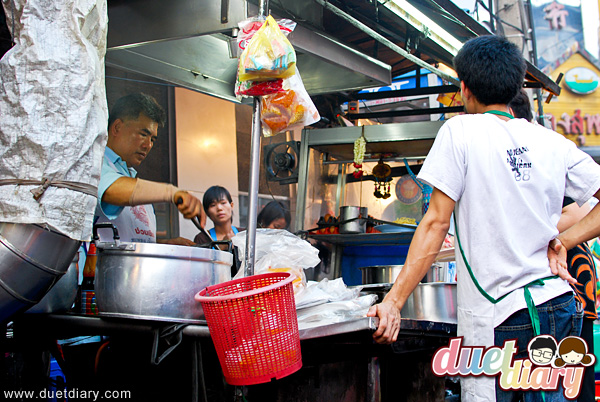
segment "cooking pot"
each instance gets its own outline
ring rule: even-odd
[[[362,284],[375,284],[394,283],[398,275],[402,269],[403,265],[382,265],[378,266],[363,267],[359,268],[362,272]]]
[[[230,280],[233,256],[230,252],[205,248],[149,243],[132,243],[120,242],[117,229],[110,224],[97,224],[94,228],[94,236],[98,252],[98,263],[96,268],[95,289],[99,315],[179,322],[198,322],[204,318],[202,307],[193,298],[203,288]],[[113,242],[98,242],[97,229],[110,226],[113,230]]]
[[[423,283],[442,282],[454,282],[450,278],[448,267],[448,263],[438,263],[433,264],[421,282]]]
[[[456,283],[420,283],[411,294],[408,298],[401,311],[401,317],[406,318],[436,322],[457,323],[457,306]]]
[[[47,294],[43,297],[41,301],[26,311],[26,313],[53,313],[64,312],[71,308],[77,296],[79,273],[78,267],[79,253],[77,252],[66,272],[54,285]]]
[[[365,233],[366,229],[366,219],[368,216],[368,207],[346,206],[342,206],[340,209],[340,223],[349,220],[353,221],[341,224],[339,228],[339,232],[343,234],[354,233]]]
[[[57,232],[35,224],[19,224],[0,222],[0,322],[5,322],[14,314],[29,308],[40,301],[57,281],[62,277],[69,267],[81,243]]]

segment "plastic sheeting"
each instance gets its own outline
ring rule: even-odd
[[[96,199],[87,193],[50,184],[42,193],[41,185],[21,184],[4,184],[13,180],[56,181],[79,183],[91,193],[98,185],[107,132],[108,115],[104,77],[104,63],[108,17],[106,0],[2,0],[8,27],[12,34],[15,44],[0,61],[0,183],[0,221],[15,223],[32,223],[45,225],[75,240],[90,240]],[[36,200],[32,191],[38,189],[40,197]]]

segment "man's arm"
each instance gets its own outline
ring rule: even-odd
[[[104,192],[102,196],[102,202],[119,206],[131,206],[149,204],[161,202],[175,202],[179,199],[184,201],[176,204],[178,209],[188,220],[198,215],[202,227],[206,222],[206,217],[200,200],[188,192],[180,190],[176,187],[170,184],[149,181],[135,178],[125,177],[120,177],[111,184]]]
[[[582,219],[577,223],[565,231],[559,234],[558,239],[562,245],[564,247],[568,250],[585,241],[590,240],[600,235],[600,202]],[[600,199],[600,189],[594,196],[595,198]]]
[[[379,325],[373,336],[377,343],[391,343],[396,341],[400,326],[400,312],[408,297],[419,283],[430,268],[439,252],[450,225],[450,218],[456,202],[442,192],[434,188],[428,210],[417,228],[409,249],[406,261],[392,288],[385,297],[381,303],[371,307],[367,315],[372,317],[379,316]]]

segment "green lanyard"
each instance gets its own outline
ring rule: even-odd
[[[540,286],[544,285],[545,280],[557,278],[559,276],[548,276],[548,277],[537,279],[529,283],[524,286],[524,295],[528,310],[532,323],[534,336],[540,335],[540,325],[538,312],[529,289],[529,287],[535,285]],[[458,232],[458,226],[455,211],[454,216],[455,232],[460,252],[469,274],[473,282],[481,294],[489,301],[493,304],[496,304],[509,295],[512,291],[504,295],[497,299],[494,298],[483,289],[475,277],[473,272],[467,260],[463,250]]]
[[[506,117],[510,119],[515,119],[513,118],[515,117],[508,113],[503,111],[493,110],[489,110],[485,112],[482,113],[485,114],[493,114],[502,116]]]

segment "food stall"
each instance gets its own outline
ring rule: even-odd
[[[413,316],[404,311],[399,340],[394,345],[374,345],[371,335],[377,324],[376,319],[363,317],[334,323],[299,327],[304,368],[286,378],[262,385],[232,388],[222,382],[209,331],[205,320],[168,316],[118,316],[114,314],[84,315],[74,312],[19,316],[15,319],[13,337],[7,341],[17,349],[56,349],[53,340],[88,335],[105,335],[125,338],[132,342],[149,341],[152,346],[143,359],[157,368],[147,382],[143,397],[153,394],[179,400],[226,400],[370,400],[397,400],[397,389],[402,389],[402,399],[439,401],[445,394],[446,380],[433,375],[430,369],[431,354],[456,333],[455,317],[448,313],[455,300],[451,297],[439,305],[413,298]],[[379,220],[392,222],[407,215],[394,213],[381,203],[371,203],[373,181],[352,179],[353,143],[362,135],[366,140],[366,163],[371,171],[379,162],[389,165],[391,179],[380,193],[392,197],[391,187],[411,168],[416,174],[420,161],[426,156],[441,122],[425,122],[303,131],[301,146],[296,219],[307,236],[327,249],[332,254],[320,268],[329,278],[346,277],[349,285],[357,285],[355,264],[346,263],[350,257],[361,257],[360,253],[352,255],[349,249],[379,247],[407,249],[412,238],[411,231],[391,231],[387,233],[311,233],[320,217],[328,213],[338,217],[342,206],[368,207],[370,215]],[[175,1],[167,7],[160,1],[113,2],[109,6],[110,23],[107,64],[159,78],[175,84],[235,101],[232,94],[236,61],[229,53],[234,30],[250,4],[240,0],[220,3]],[[391,65],[367,55],[327,35],[318,33],[307,24],[294,31],[290,40],[299,51],[299,60],[307,90],[312,95],[349,91],[390,83]],[[308,14],[303,17],[323,20],[323,10],[316,7],[304,7]],[[91,387],[104,387],[119,383],[98,378],[85,384]],[[416,197],[417,210],[410,217],[418,221],[423,208]],[[201,14],[213,24],[199,24],[196,17]],[[104,371],[123,372],[113,365]],[[433,315],[423,312],[423,307],[432,307]],[[255,161],[260,148],[253,147],[253,157]],[[95,372],[104,372],[96,363]],[[154,381],[162,376],[170,381]],[[211,57],[198,58],[199,52]],[[429,42],[425,48],[436,47]]]

